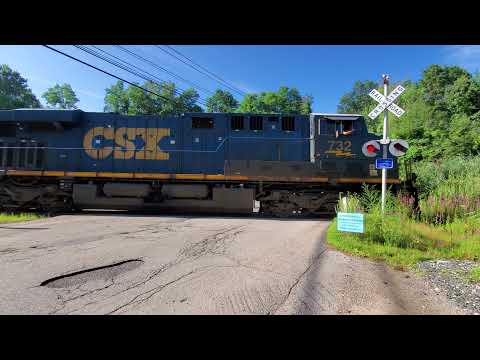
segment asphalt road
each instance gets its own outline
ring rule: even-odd
[[[136,215],[113,212],[101,212],[62,216],[32,222],[0,225],[0,314],[425,314],[453,314],[461,312],[414,274],[394,271],[379,263],[347,256],[327,247],[323,238],[330,221],[316,219],[284,220],[249,217]]]

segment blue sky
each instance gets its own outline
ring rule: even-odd
[[[418,80],[423,70],[430,64],[459,65],[472,72],[480,70],[480,46],[465,45],[447,46],[420,45],[412,46],[391,45],[387,46],[349,46],[269,46],[263,45],[241,46],[196,46],[172,46],[199,64],[246,92],[256,92],[277,90],[279,86],[297,87],[303,93],[314,96],[314,112],[335,112],[340,97],[351,89],[355,80],[380,80],[381,74],[386,72],[390,74],[392,80]],[[116,80],[41,46],[13,46],[1,45],[0,50],[0,64],[7,64],[28,79],[28,84],[39,99],[45,90],[56,83],[70,83],[80,99],[78,106],[84,111],[102,111],[105,89],[113,84]],[[207,90],[214,91],[219,84],[152,46],[128,45],[127,48]],[[143,81],[135,76],[91,56],[69,45],[55,45],[56,48],[131,81]],[[100,48],[122,58],[164,80],[173,80],[171,76],[130,56],[117,48],[107,45]],[[181,81],[176,81],[179,88],[186,89],[191,85]],[[207,91],[200,91],[200,96],[204,99],[210,95]]]

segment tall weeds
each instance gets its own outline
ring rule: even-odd
[[[457,219],[461,219],[476,215],[480,213],[480,157],[467,159],[459,158],[446,160],[440,163],[425,163],[421,166],[417,165],[417,183],[421,194],[420,207],[423,221],[434,224],[444,224],[453,222]]]

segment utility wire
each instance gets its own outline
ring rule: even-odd
[[[162,67],[155,63],[151,61],[120,45],[116,45],[114,46],[125,52],[136,58],[141,60],[162,71],[165,72],[171,76],[189,84],[195,88],[195,89],[203,91],[213,95],[213,92],[198,85],[178,75],[167,69]]]
[[[45,47],[49,49],[65,56],[71,59],[81,63],[94,69],[108,75],[126,83],[130,85],[145,91],[151,94],[159,97],[167,101],[172,101],[172,100],[165,97],[147,89],[143,87],[132,82],[126,80],[106,71],[88,63],[81,60],[63,52],[47,45],[42,45]]]
[[[161,79],[154,75],[124,60],[112,54],[111,54],[104,50],[99,48],[99,47],[92,45],[90,46],[94,48],[101,52],[102,52],[111,57],[117,59],[122,62],[126,64],[129,66],[139,70],[148,75],[158,80],[161,84],[165,84],[166,82],[165,80]],[[179,95],[180,91],[184,91],[183,89],[176,87],[175,89],[175,93]]]
[[[79,45],[73,45],[77,48],[92,55],[105,61],[126,71],[143,79],[147,81],[150,81],[158,84],[158,82],[154,81],[151,77],[147,77],[144,75],[114,60],[108,58],[93,50],[92,50],[85,46]],[[145,71],[135,66],[130,64],[132,66],[149,75],[158,79],[160,78],[156,77]],[[204,100],[198,99],[197,102],[205,106],[206,106],[206,102]],[[129,63],[122,60],[118,58],[119,60],[129,64]],[[112,57],[114,55],[108,54]]]
[[[159,49],[194,69],[199,72],[207,76],[233,91],[234,91],[244,96],[248,94],[241,90],[207,69],[199,64],[194,62],[193,60],[171,46],[167,45],[164,45],[171,50],[189,61],[191,64],[188,63],[174,55],[157,45],[154,46]],[[193,65],[203,70],[203,72],[194,67]]]

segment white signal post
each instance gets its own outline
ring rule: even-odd
[[[387,169],[383,167],[382,172],[382,189],[381,206],[382,216],[384,214],[386,195],[387,170]],[[383,143],[387,145],[387,141],[388,137],[387,135],[388,127],[388,110],[386,107],[384,111],[383,135]],[[389,75],[384,73],[383,77],[384,87],[384,97],[387,98],[388,93]],[[384,158],[388,157],[387,156],[387,148],[384,144]]]
[[[379,103],[368,115],[373,121],[382,111],[384,111],[383,138],[379,141],[383,146],[383,158],[386,159],[388,154],[388,150],[386,145],[390,144],[390,139],[388,137],[388,111],[389,111],[399,118],[404,114],[404,110],[394,103],[394,100],[406,90],[403,86],[399,85],[394,89],[390,95],[388,95],[388,87],[390,78],[388,74],[383,74],[384,95],[375,89],[370,91],[369,96],[371,97]],[[381,204],[382,216],[384,214],[386,195],[387,171],[386,167],[382,167],[382,193]],[[395,140],[398,142],[406,149],[408,149],[408,144],[402,140]],[[400,156],[405,153],[401,151],[397,151],[395,156]]]

